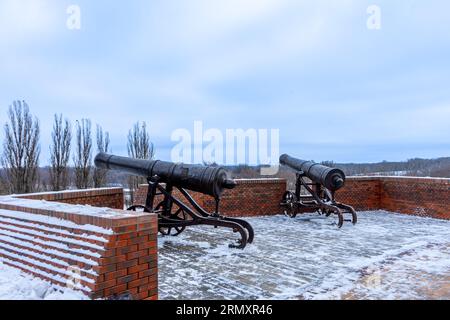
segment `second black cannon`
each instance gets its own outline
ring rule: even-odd
[[[281,205],[286,215],[295,218],[298,214],[311,213],[318,213],[318,215],[328,217],[334,214],[337,218],[337,225],[340,229],[346,220],[347,221],[357,224],[357,215],[355,209],[351,206],[336,201],[335,196],[335,192],[344,187],[346,178],[345,173],[341,170],[336,168],[332,168],[310,161],[303,160],[292,157],[284,153],[280,158],[280,163],[295,171],[296,175],[296,180],[295,191],[286,191],[282,198]],[[351,219],[345,218],[346,213],[350,215]]]

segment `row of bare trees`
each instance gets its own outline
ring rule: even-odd
[[[25,101],[14,101],[8,110],[8,118],[4,126],[5,137],[3,144],[3,151],[0,157],[1,166],[0,173],[0,193],[27,193],[45,190],[59,191],[71,188],[84,189],[92,187],[105,187],[108,183],[108,175],[107,171],[93,167],[92,161],[94,152],[111,152],[109,133],[104,131],[100,125],[96,125],[95,140],[95,145],[92,136],[92,122],[88,119],[82,119],[76,122],[75,130],[73,135],[71,123],[68,119],[64,119],[62,114],[55,114],[49,149],[50,155],[50,165],[44,170],[48,170],[47,179],[41,179],[39,161],[41,151],[40,146],[40,127],[39,120],[31,115],[29,107]],[[154,157],[154,149],[145,122],[141,124],[138,121],[128,133],[128,155],[135,158],[150,159]],[[129,187],[133,190],[143,181],[136,178],[130,178]],[[72,143],[74,139],[74,151],[72,156]]]

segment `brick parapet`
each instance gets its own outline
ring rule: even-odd
[[[73,286],[92,298],[109,298],[128,293],[133,299],[158,299],[157,268],[157,215],[150,213],[141,213],[124,211],[116,209],[98,208],[82,205],[73,205],[58,201],[73,199],[92,199],[99,196],[112,196],[124,193],[119,190],[105,190],[85,190],[78,192],[66,192],[55,194],[44,193],[41,198],[38,194],[0,197],[0,261],[7,265],[14,267],[50,282],[60,287]]]
[[[443,219],[450,219],[450,179],[446,178],[412,177],[397,177],[378,176],[374,177],[349,177],[346,182],[346,186],[337,192],[337,199],[353,206],[358,210],[384,210],[401,213]]]

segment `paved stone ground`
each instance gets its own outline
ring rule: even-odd
[[[349,223],[340,230],[330,224],[331,220],[315,220],[307,222],[280,216],[247,219],[254,227],[256,236],[255,243],[247,247],[244,251],[227,248],[234,238],[232,233],[226,230],[207,227],[192,228],[178,237],[159,238],[159,277],[160,299],[450,299],[450,221],[437,220],[376,211],[359,214],[359,222],[355,227]]]

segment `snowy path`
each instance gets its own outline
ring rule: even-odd
[[[228,244],[234,239],[229,231],[204,227],[192,228],[177,238],[159,237],[159,279],[160,299],[363,299],[450,299],[450,221],[445,221],[381,212],[360,213],[360,220],[357,226],[345,225],[340,231],[327,220],[317,220],[313,222],[305,222],[280,216],[247,219],[254,227],[256,236],[254,244],[249,246],[243,251],[229,249]],[[8,266],[0,264],[0,299],[86,299],[83,295],[66,288],[61,292],[47,282],[34,278]]]
[[[360,221],[355,227],[348,223],[340,231],[327,220],[316,220],[312,222],[293,220],[282,216],[247,219],[255,229],[255,242],[243,251],[231,250],[226,247],[233,237],[230,232],[204,227],[192,229],[176,238],[160,238],[159,285],[161,299],[322,299],[426,299],[450,298],[450,221],[446,221],[380,212],[360,213]]]

